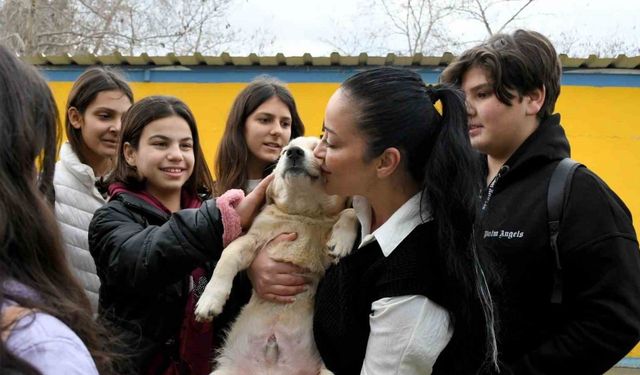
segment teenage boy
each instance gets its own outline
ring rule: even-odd
[[[484,43],[465,52],[442,73],[441,82],[458,85],[467,97],[469,135],[472,146],[485,156],[486,189],[483,193],[480,232],[482,243],[495,257],[502,284],[494,291],[500,323],[499,347],[505,374],[602,374],[628,353],[640,339],[640,254],[630,212],[617,195],[588,168],[577,168],[571,182],[559,227],[558,245],[561,270],[556,274],[555,254],[551,247],[546,203],[550,178],[559,161],[570,156],[570,146],[554,107],[560,91],[561,66],[554,48],[548,39],[537,32],[519,30],[509,35],[496,35]],[[554,288],[554,275],[562,282]]]

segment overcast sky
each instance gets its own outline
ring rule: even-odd
[[[315,56],[326,55],[337,49],[330,44],[340,36],[344,39],[358,37],[362,30],[375,31],[385,35],[384,42],[378,42],[382,48],[371,48],[370,54],[382,54],[404,49],[404,40],[383,27],[377,28],[384,20],[372,13],[371,1],[355,0],[239,0],[228,17],[231,25],[248,33],[263,30],[274,38],[274,43],[263,50],[262,55],[272,55],[279,52],[289,55],[299,55],[308,52]],[[560,52],[567,48],[570,55],[578,57],[603,51],[610,56],[611,44],[621,46],[615,51],[640,56],[640,1],[634,0],[535,0],[511,27],[520,27],[537,30],[550,37]],[[468,20],[450,21],[447,27],[457,39],[471,43],[487,36],[480,23]],[[229,51],[233,54],[245,54],[252,51],[242,49]],[[508,10],[494,15],[496,19],[504,18]]]

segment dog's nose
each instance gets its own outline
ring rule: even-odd
[[[302,148],[298,147],[292,147],[288,149],[287,150],[285,154],[289,159],[296,160],[301,159],[304,155],[304,151]]]

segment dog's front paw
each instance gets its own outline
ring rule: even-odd
[[[351,250],[353,245],[353,241],[349,241],[343,237],[336,236],[335,239],[333,235],[327,244],[328,249],[328,253],[333,259],[333,263],[338,263],[339,259],[344,257],[349,254]]]
[[[219,315],[222,311],[222,309],[229,295],[223,288],[210,287],[210,285],[208,285],[196,304],[195,315],[197,321],[211,321],[213,317]]]
[[[333,227],[330,238],[327,244],[329,255],[333,257],[333,262],[338,263],[339,259],[349,254],[351,251],[357,236],[357,218],[353,209],[345,209],[340,215],[340,217]]]

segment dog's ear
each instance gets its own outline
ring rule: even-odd
[[[276,179],[273,179],[266,189],[266,204],[268,205],[274,203],[274,197],[273,199],[274,189],[274,184],[276,183]]]

